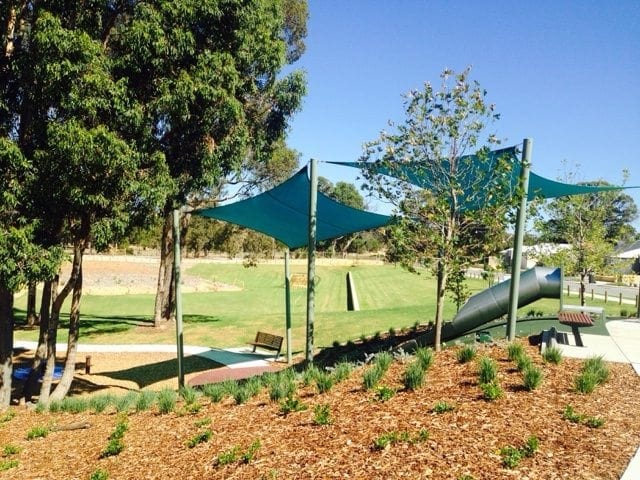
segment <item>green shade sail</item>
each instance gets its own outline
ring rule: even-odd
[[[309,223],[310,183],[306,166],[291,178],[274,188],[248,199],[222,206],[194,211],[194,214],[225,221],[255,230],[276,239],[292,249],[308,245]],[[389,224],[393,217],[356,209],[337,202],[318,191],[317,206],[317,241],[332,239],[360,231],[377,228]]]
[[[493,193],[490,188],[473,188],[477,185],[490,185],[498,180],[492,174],[493,167],[499,161],[509,162],[512,166],[507,179],[512,192],[516,192],[519,180],[521,165],[518,156],[519,152],[516,146],[486,152],[481,159],[477,154],[458,157],[458,167],[461,174],[459,182],[461,189],[464,193],[460,204],[462,209],[475,210],[490,202]],[[551,180],[531,172],[529,182],[528,199],[543,198],[552,198],[564,196],[587,194],[638,187],[627,187],[611,185],[581,185],[569,184]],[[379,174],[395,177],[423,189],[430,189],[434,183],[443,180],[437,178],[438,173],[426,167],[425,163],[415,162],[407,162],[392,169],[381,164],[374,170]],[[363,168],[364,164],[360,162],[327,162],[329,163],[357,168]],[[448,171],[448,162],[443,162],[442,172]]]

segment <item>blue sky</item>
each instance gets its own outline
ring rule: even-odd
[[[308,91],[302,110],[292,121],[288,144],[302,153],[303,163],[312,157],[322,161],[354,161],[361,155],[363,143],[375,139],[389,120],[403,121],[402,94],[422,86],[426,80],[438,86],[440,73],[447,67],[459,71],[472,65],[472,78],[480,82],[502,117],[493,128],[506,145],[519,144],[525,136],[533,139],[533,172],[554,179],[564,176],[562,162],[580,166],[578,180],[604,179],[612,183],[621,183],[623,168],[631,172],[627,184],[640,186],[640,0],[535,1],[353,0],[309,0],[310,19],[306,54],[294,65],[307,71]],[[357,170],[321,164],[318,172],[332,181],[355,181]],[[640,190],[628,190],[640,207]]]

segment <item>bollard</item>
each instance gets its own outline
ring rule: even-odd
[[[85,374],[90,374],[91,368],[91,360],[92,358],[89,354],[85,359]]]
[[[604,302],[607,303],[608,299],[608,292],[609,291],[605,290],[604,295]]]
[[[593,302],[594,298],[594,291],[595,290],[591,289],[591,299]]]
[[[622,293],[619,293],[619,305],[622,305]]]

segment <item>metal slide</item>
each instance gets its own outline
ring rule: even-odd
[[[509,301],[510,280],[506,280],[471,297],[460,310],[452,322],[444,323],[442,331],[442,340],[445,341],[453,339],[490,321],[498,318],[508,313]],[[560,298],[562,287],[562,274],[560,268],[535,267],[522,273],[520,279],[520,285],[518,299],[518,307],[524,306],[542,298]]]

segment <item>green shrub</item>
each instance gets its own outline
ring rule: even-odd
[[[202,391],[205,396],[209,398],[212,402],[217,403],[223,400],[226,395],[228,394],[226,386],[224,383],[215,383],[213,384],[207,384],[202,387]]]
[[[401,438],[401,434],[395,431],[390,431],[392,432],[387,432],[382,434],[378,437],[373,440],[373,448],[376,450],[382,450],[395,443],[399,442]],[[409,435],[406,435],[407,440]]]
[[[6,457],[17,454],[22,450],[19,446],[12,444],[6,444],[2,449],[2,457]]]
[[[114,429],[110,435],[109,439],[116,439],[123,438],[124,434],[128,431],[128,422],[126,418],[127,417],[121,417],[121,418],[116,425]]]
[[[407,390],[415,390],[421,387],[424,383],[426,372],[421,362],[419,361],[415,361],[408,365],[402,377],[402,382],[404,386]]]
[[[319,371],[318,367],[311,363],[305,369],[302,374],[302,382],[303,386],[308,386],[315,382],[316,375]]]
[[[110,405],[115,404],[115,397],[111,394],[92,395],[89,400],[89,407],[96,413],[101,413],[105,411]]]
[[[503,391],[499,384],[494,382],[489,383],[484,383],[479,385],[483,393],[483,397],[485,400],[492,401],[496,400],[502,397]]]
[[[14,459],[10,460],[1,460],[0,463],[0,471],[6,471],[19,465],[19,461]]]
[[[61,411],[62,411],[62,400],[53,400],[51,401],[50,401],[47,407],[48,411],[51,413],[57,413]]]
[[[432,349],[423,347],[416,350],[415,355],[418,361],[426,372],[433,364],[434,360],[434,353]]]
[[[159,391],[157,395],[157,403],[160,414],[167,414],[175,410],[176,405],[177,401],[177,394],[173,389],[166,388]]]
[[[326,404],[319,404],[314,407],[314,423],[317,425],[328,425],[332,423],[332,420],[330,410],[330,405]]]
[[[604,361],[603,356],[589,357],[583,364],[582,368],[582,372],[588,372],[593,373],[596,377],[598,384],[604,383],[608,380],[610,372],[608,367]]]
[[[593,428],[599,428],[603,426],[605,422],[605,420],[599,417],[587,417],[584,422],[588,427]]]
[[[567,420],[573,423],[581,423],[583,417],[582,415],[577,413],[571,405],[567,405],[564,410],[562,415],[563,419]]]
[[[555,346],[544,349],[542,356],[544,361],[550,363],[557,364],[561,363],[562,359],[562,350]]]
[[[124,448],[124,444],[121,438],[114,438],[109,441],[106,448],[102,451],[100,457],[105,458],[113,456],[116,456],[120,454]]]
[[[574,380],[574,387],[576,391],[583,394],[587,394],[593,392],[600,383],[598,373],[591,371],[582,371]]]
[[[287,415],[293,412],[304,411],[309,407],[302,402],[297,398],[289,397],[282,402],[281,401],[280,407],[280,411],[283,415]]]
[[[238,405],[246,403],[251,397],[251,390],[244,385],[240,385],[233,393],[233,397],[236,404]]]
[[[0,416],[0,424],[3,424],[10,421],[16,416],[16,412],[12,409],[8,409],[5,413]]]
[[[343,361],[336,364],[333,370],[333,375],[336,383],[339,383],[345,380],[350,376],[352,372],[354,367],[352,363],[347,361]]]
[[[444,401],[440,401],[436,403],[432,409],[432,412],[439,414],[455,410],[455,406],[448,403],[448,402]]]
[[[131,391],[126,394],[118,397],[116,397],[115,406],[116,412],[121,413],[126,413],[136,404],[138,396],[138,392]]]
[[[513,468],[517,467],[522,458],[522,454],[520,450],[512,446],[507,446],[500,449],[500,454],[502,459],[502,463],[505,468],[513,469]]]
[[[510,361],[514,361],[519,357],[525,353],[524,348],[522,344],[518,342],[513,342],[508,344],[507,349],[508,358]]]
[[[33,426],[27,433],[27,437],[26,435],[27,440],[32,440],[38,438],[43,438],[47,436],[50,432],[50,431],[49,427],[45,426]]]
[[[542,382],[543,378],[543,373],[541,369],[533,365],[531,365],[523,371],[523,385],[526,390],[530,391],[534,390],[539,387]]]
[[[89,480],[108,480],[109,478],[109,474],[106,470],[98,469],[93,472],[90,476]]]
[[[40,401],[38,401],[36,405],[35,412],[39,414],[43,413],[47,411],[47,405],[44,403]]]
[[[478,365],[478,376],[480,384],[489,384],[495,381],[497,377],[498,369],[496,361],[489,357],[483,356],[485,357],[480,358]]]
[[[89,400],[85,397],[65,397],[62,401],[60,405],[60,410],[64,412],[78,414],[87,411],[90,407]]]
[[[189,448],[193,448],[201,443],[207,442],[212,438],[213,433],[211,429],[207,429],[197,434],[193,437],[186,443]]]
[[[521,372],[532,367],[533,363],[530,357],[525,354],[523,354],[515,358],[516,366],[516,368]]]
[[[394,389],[386,386],[382,386],[377,389],[376,396],[376,400],[383,402],[387,401],[393,397],[397,391]]]
[[[390,352],[379,352],[375,357],[374,364],[378,367],[385,373],[389,368],[393,362],[393,357]]]
[[[198,390],[193,387],[187,385],[180,388],[179,392],[179,396],[184,400],[186,404],[190,405],[194,403],[198,400],[199,394]]]
[[[384,375],[385,371],[378,365],[376,364],[363,372],[363,385],[366,390],[373,389],[377,385]]]
[[[270,401],[279,401],[285,398],[290,397],[294,395],[296,389],[296,385],[294,379],[289,375],[278,375],[274,381],[268,386]]]
[[[539,447],[539,440],[536,435],[532,435],[527,438],[527,440],[522,448],[521,453],[526,457],[532,457],[537,451]]]
[[[218,465],[222,466],[237,462],[239,458],[240,454],[240,447],[236,446],[224,451],[218,455],[217,460]]]
[[[333,386],[335,381],[333,376],[328,372],[322,371],[317,374],[316,379],[316,385],[319,393],[325,393],[331,390]]]
[[[256,396],[262,391],[264,386],[263,382],[260,376],[253,376],[246,380],[243,386],[247,393],[250,399]]]
[[[139,393],[136,399],[135,406],[135,411],[140,412],[149,410],[154,404],[156,399],[157,393],[151,390],[143,390],[139,392]]]
[[[255,457],[258,451],[261,446],[261,443],[259,439],[255,439],[252,443],[244,453],[242,454],[240,459],[243,463],[247,464],[252,461]]]
[[[457,358],[458,362],[463,364],[471,361],[475,358],[476,354],[476,348],[471,345],[466,345],[457,351]]]

